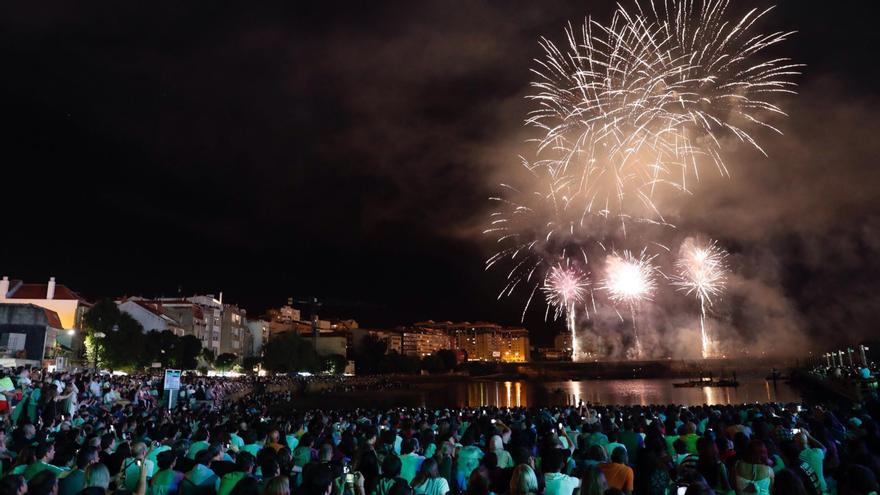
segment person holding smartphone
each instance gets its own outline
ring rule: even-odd
[[[117,485],[123,487],[128,490],[135,491],[141,470],[145,470],[147,479],[152,478],[154,471],[154,464],[152,460],[147,459],[147,446],[142,442],[137,442],[132,447],[131,456],[123,461],[122,468],[119,473],[119,478]]]

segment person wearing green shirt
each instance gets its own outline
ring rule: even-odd
[[[826,449],[823,444],[813,437],[806,429],[803,429],[793,437],[800,448],[799,459],[803,462],[807,463],[816,474],[820,489],[824,493],[828,493],[828,486],[824,474],[823,462],[825,458]]]
[[[98,462],[99,458],[97,448],[93,447],[84,447],[78,452],[76,463],[76,469],[73,470],[66,476],[59,481],[58,495],[75,495],[81,491],[84,487],[85,481],[85,471],[87,467]]]
[[[130,492],[136,489],[142,469],[146,471],[146,478],[149,479],[153,477],[155,465],[151,460],[146,459],[147,453],[147,447],[143,442],[138,442],[132,447],[131,456],[123,461],[122,465],[120,485]]]
[[[207,491],[213,492],[218,478],[216,474],[209,466],[212,461],[220,458],[220,450],[215,446],[203,450],[196,455],[196,465],[184,476],[181,486],[180,492],[185,495],[188,494],[201,494]]]
[[[241,449],[245,444],[243,438],[234,430],[229,433],[229,442],[231,447],[233,447],[236,451]]]
[[[166,495],[170,493],[177,493],[179,487],[184,475],[174,469],[177,457],[173,451],[169,450],[157,454],[157,465],[159,469],[150,481],[149,490],[149,495]]]
[[[157,466],[157,459],[160,453],[171,450],[170,446],[163,444],[156,444],[154,441],[154,446],[150,450],[146,457],[147,460],[152,461]]]
[[[683,428],[684,431],[680,438],[684,441],[687,447],[688,453],[692,454],[696,454],[698,453],[696,444],[699,437],[696,433],[696,425],[692,422],[687,422]]]
[[[190,447],[187,454],[187,458],[194,460],[199,452],[206,449],[210,446],[209,439],[209,433],[204,429],[200,429],[194,436],[194,441]]]
[[[236,461],[236,466],[235,470],[226,474],[217,480],[215,488],[217,495],[229,495],[238,483],[240,481],[246,477],[251,476],[255,463],[255,458],[247,453],[243,452],[238,454]]]
[[[256,434],[252,431],[245,431],[243,437],[244,445],[238,450],[248,453],[256,458],[257,453],[262,449],[262,444],[257,441]]]
[[[401,464],[400,478],[404,479],[409,485],[412,481],[418,473],[425,458],[418,454],[419,445],[417,438],[407,438],[402,445],[403,454],[399,456]]]
[[[37,460],[28,466],[23,473],[25,479],[29,481],[39,473],[45,470],[48,470],[52,472],[57,476],[66,471],[66,470],[60,467],[50,464],[54,457],[55,453],[54,444],[41,444],[36,447],[35,453]]]

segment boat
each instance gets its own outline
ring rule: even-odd
[[[710,376],[703,376],[701,371],[698,379],[693,379],[685,382],[673,383],[673,387],[680,388],[713,387],[739,387],[735,372],[732,378],[723,378],[723,371],[722,374],[722,378],[715,380]]]
[[[673,383],[673,387],[679,388],[713,387],[738,387],[739,385],[738,381],[731,379],[724,379],[714,380],[711,378],[706,378],[699,380],[690,380],[686,382]]]

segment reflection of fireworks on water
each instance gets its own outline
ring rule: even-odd
[[[600,288],[606,291],[613,302],[627,304],[630,310],[632,320],[636,357],[642,357],[642,349],[638,334],[636,316],[636,308],[641,301],[651,300],[653,293],[656,288],[656,268],[653,264],[654,255],[648,255],[643,250],[637,257],[628,251],[623,251],[621,255],[613,254],[607,258],[606,275]]]
[[[542,290],[544,291],[547,303],[553,307],[557,318],[564,313],[566,317],[566,326],[571,334],[572,348],[572,360],[577,362],[580,350],[576,333],[577,314],[577,305],[582,305],[590,285],[588,277],[577,268],[559,263],[552,268],[546,278]]]
[[[696,296],[700,302],[701,310],[700,321],[702,352],[702,358],[712,357],[712,343],[706,331],[705,324],[707,309],[711,307],[715,298],[720,297],[726,285],[727,268],[726,263],[726,252],[717,246],[714,241],[704,245],[699,245],[689,238],[681,247],[680,256],[676,264],[676,273],[671,283],[680,291],[688,295]]]

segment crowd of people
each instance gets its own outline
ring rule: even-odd
[[[281,410],[273,405],[292,398],[297,378],[220,378],[184,377],[176,403],[169,409],[161,377],[108,375],[95,373],[50,373],[20,369],[0,371],[0,384],[7,384],[0,400],[0,470],[0,495],[102,495],[110,493],[148,495],[596,495],[614,494],[867,495],[878,491],[880,440],[876,404],[764,404],[709,406],[623,406],[589,405],[525,408],[417,408],[326,410]]]

